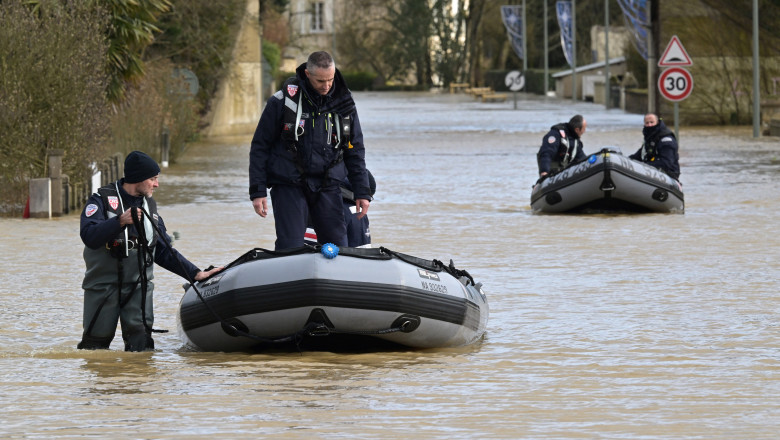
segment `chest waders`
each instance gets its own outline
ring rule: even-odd
[[[150,248],[149,243],[156,243],[156,203],[153,199],[144,197],[142,211],[145,217],[142,221],[138,219],[138,207],[131,207],[131,214],[138,237],[134,239],[128,236],[127,228],[124,228],[117,238],[106,244],[109,255],[117,260],[117,282],[118,304],[120,309],[124,308],[133,297],[140,282],[141,284],[141,318],[148,340],[152,332],[167,332],[167,330],[153,330],[147,321],[146,302],[148,283],[147,269],[153,265],[154,244]],[[123,201],[118,188],[118,182],[108,186],[100,188],[98,192],[102,199],[107,219],[121,215],[124,211]],[[124,277],[124,260],[130,256],[130,249],[137,249],[137,264],[139,274],[128,293],[123,299]],[[110,295],[106,295],[95,311],[88,325],[84,331],[83,340],[88,340],[104,306],[107,302]],[[81,342],[77,348],[83,348]],[[154,214],[154,221],[149,213]],[[115,198],[113,205],[112,202],[111,198]],[[146,239],[151,236],[151,240]]]

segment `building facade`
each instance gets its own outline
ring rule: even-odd
[[[282,63],[280,69],[286,72],[293,72],[297,66],[304,62],[310,53],[319,50],[325,50],[329,52],[338,60],[336,47],[335,20],[337,9],[343,8],[343,0],[291,0],[287,12],[290,34],[290,40],[282,55]]]

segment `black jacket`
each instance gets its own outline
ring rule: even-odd
[[[282,135],[285,121],[285,101],[292,93],[280,90],[268,99],[251,143],[249,174],[249,198],[267,197],[267,189],[276,184],[291,185],[308,185],[311,190],[316,191],[322,186],[338,185],[344,178],[348,178],[356,197],[371,200],[365,161],[365,152],[362,132],[352,96],[340,72],[336,68],[334,83],[327,95],[321,95],[311,88],[305,74],[305,63],[297,68],[293,99],[302,105],[301,120],[304,131],[296,143],[297,157],[290,150]],[[335,114],[352,119],[349,145],[343,149],[343,160],[334,164],[338,151],[333,147],[330,135]]]
[[[678,144],[674,134],[671,130],[667,128],[663,121],[659,121],[657,125],[643,128],[644,142],[642,147],[635,153],[628,157],[632,159],[640,161],[659,169],[675,179],[679,179],[680,171],[679,165]]]
[[[89,198],[81,215],[80,236],[86,247],[91,250],[105,252],[105,263],[114,269],[116,265],[106,249],[106,244],[119,236],[122,230],[118,216],[108,217],[108,211],[103,203],[103,198],[96,193]],[[162,238],[158,236],[154,248],[154,262],[166,269],[187,279],[187,275],[193,277],[201,270],[173,248],[162,242]],[[141,207],[145,197],[133,197],[122,188],[123,179],[117,183],[124,208],[128,209],[132,206]],[[158,216],[157,226],[163,234],[168,234],[162,217]],[[134,226],[128,225],[128,236],[137,236]],[[154,211],[151,215],[158,215]],[[183,264],[183,271],[179,261]]]
[[[574,147],[573,152],[568,165],[574,164],[585,160],[586,156],[583,149],[583,144],[579,137],[569,123],[561,123],[551,127],[550,131],[544,136],[541,146],[537,155],[539,173],[545,172],[550,173],[552,162],[562,162],[566,154],[570,147]]]

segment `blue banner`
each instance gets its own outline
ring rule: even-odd
[[[558,21],[561,31],[561,43],[566,60],[570,66],[574,67],[573,46],[572,38],[573,34],[572,21],[572,2],[567,0],[560,0],[556,2],[556,8]]]
[[[519,58],[524,59],[523,44],[523,37],[524,19],[522,10],[522,6],[501,6],[501,12],[502,18],[508,34],[509,40],[515,52]]]
[[[634,44],[637,50],[644,59],[648,60],[648,49],[647,45],[648,39],[648,34],[650,26],[650,2],[647,0],[617,0],[623,12],[625,22],[633,37]]]

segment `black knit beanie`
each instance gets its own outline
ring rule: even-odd
[[[160,168],[156,162],[148,155],[139,151],[132,151],[126,158],[124,164],[124,181],[127,183],[138,183],[150,178],[154,177],[160,174]]]

